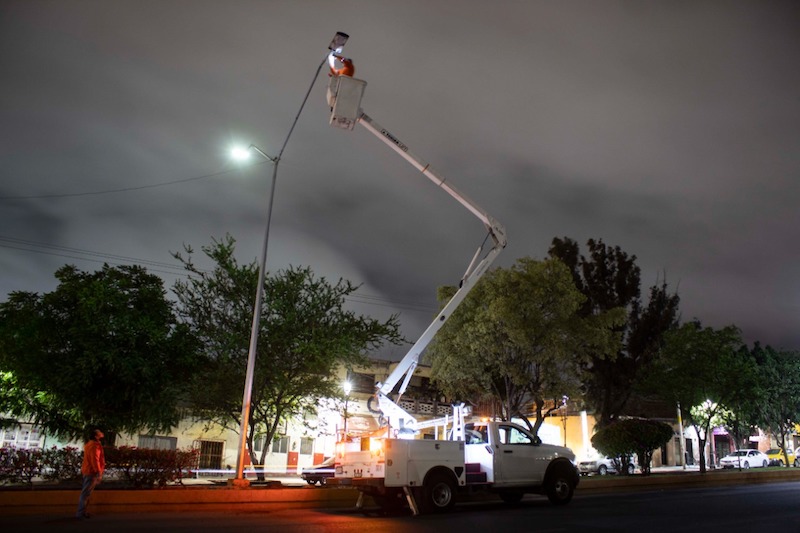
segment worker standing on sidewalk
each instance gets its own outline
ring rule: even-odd
[[[105,460],[103,446],[100,440],[104,438],[103,432],[99,429],[94,429],[89,440],[85,443],[81,472],[82,470],[83,482],[76,516],[80,519],[89,518],[87,510],[89,499],[95,487],[99,484],[102,479],[105,467]]]

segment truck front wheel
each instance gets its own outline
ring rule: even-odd
[[[451,477],[443,473],[436,473],[424,482],[423,499],[423,507],[430,512],[444,512],[450,510],[455,503],[455,485]]]
[[[574,480],[575,476],[570,474],[567,468],[557,468],[548,473],[545,483],[545,488],[546,494],[550,502],[555,505],[564,505],[570,502],[574,494],[576,484]]]

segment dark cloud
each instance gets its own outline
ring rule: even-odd
[[[522,256],[544,257],[552,237],[599,238],[637,256],[645,286],[664,278],[681,293],[684,318],[698,318],[711,325],[738,324],[749,341],[800,348],[797,266],[800,123],[797,3],[788,2],[459,2],[290,2],[134,1],[61,3],[7,0],[0,8],[0,231],[0,295],[15,290],[52,290],[54,270],[67,261],[92,270],[105,260],[137,259],[173,282],[170,253],[186,243],[198,248],[227,233],[236,237],[242,262],[255,259],[261,246],[271,165],[267,163],[240,170],[225,159],[232,142],[253,143],[276,156],[335,30],[351,33],[346,51],[367,83],[363,109],[507,227],[510,241],[498,264],[509,265]],[[485,232],[478,221],[365,131],[343,132],[329,128],[322,71],[281,161],[268,258],[270,270],[303,264],[330,278],[344,277],[363,285],[358,310],[380,316],[400,311],[408,337],[417,337],[436,309],[435,287],[457,282]]]

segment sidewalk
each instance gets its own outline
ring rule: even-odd
[[[246,476],[253,486],[257,486],[274,485],[279,483],[284,486],[307,486],[308,484],[301,478],[299,474],[287,473],[267,473],[264,478],[264,481],[258,481],[254,474]],[[204,475],[199,477],[189,478],[184,478],[181,484],[185,486],[201,486],[206,485],[221,486],[227,486],[228,480],[235,478],[235,472],[231,471],[212,475]]]
[[[669,466],[651,467],[651,474],[679,473],[690,472],[699,472],[700,470],[699,465],[688,465],[684,466]]]

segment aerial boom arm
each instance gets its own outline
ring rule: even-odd
[[[438,186],[444,190],[465,207],[484,223],[492,238],[502,249],[506,244],[505,229],[501,224],[482,209],[474,202],[459,191],[431,168],[429,164],[412,153],[406,145],[390,132],[382,127],[362,111],[360,114],[358,123],[382,141],[410,163]]]
[[[430,165],[416,156],[394,135],[378,124],[370,117],[362,112],[359,118],[359,123],[405,159],[432,181],[464,206],[484,223],[494,244],[492,248],[475,267],[475,262],[483,249],[478,250],[475,258],[471,263],[461,282],[459,291],[455,294],[393,372],[382,385],[381,391],[387,394],[392,390],[402,376],[409,372],[413,372],[411,365],[415,366],[421,353],[452,312],[463,299],[475,283],[484,273],[507,243],[503,226],[471,200],[435,172]],[[400,393],[404,392],[404,386]]]
[[[328,88],[328,102],[331,108],[330,124],[340,128],[352,130],[358,123],[410,163],[425,176],[465,207],[485,225],[492,242],[491,248],[484,252],[484,246],[479,247],[461,280],[459,288],[383,383],[376,383],[376,396],[382,417],[402,435],[416,433],[417,420],[388,397],[400,381],[399,396],[404,393],[423,352],[450,316],[466,297],[469,292],[486,272],[507,243],[505,229],[500,223],[434,171],[429,164],[412,153],[406,144],[363,112],[360,105],[366,82],[352,77],[354,68],[351,61],[340,54],[347,34],[337,33],[337,38],[341,35],[344,40],[331,42],[330,51],[331,77]]]
[[[465,207],[485,225],[493,245],[481,259],[482,246],[476,253],[461,281],[459,288],[384,382],[378,384],[376,393],[381,413],[401,431],[414,432],[417,420],[388,397],[402,378],[404,380],[397,394],[403,395],[422,353],[453,312],[459,306],[476,283],[485,273],[507,243],[504,227],[469,198],[458,190],[433,170],[429,164],[418,157],[397,137],[374,121],[371,117],[361,112],[357,122],[392,149],[433,182]]]

